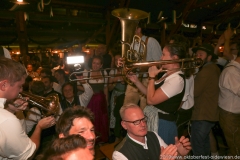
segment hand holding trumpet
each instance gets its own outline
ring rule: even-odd
[[[26,110],[28,106],[28,102],[24,101],[26,100],[18,99],[18,98],[12,101],[7,101],[5,105],[5,109],[14,114],[17,112]]]

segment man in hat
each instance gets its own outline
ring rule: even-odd
[[[196,57],[201,58],[204,62],[204,64],[197,74],[194,81],[194,102],[195,102],[193,110],[192,117],[191,142],[194,156],[206,156],[210,155],[210,145],[209,134],[211,129],[218,120],[219,111],[218,108],[218,101],[219,89],[218,85],[220,73],[220,71],[218,67],[215,63],[218,57],[214,53],[214,47],[209,44],[202,44],[202,45],[192,49],[195,54],[196,52]]]

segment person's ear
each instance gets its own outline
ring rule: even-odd
[[[6,90],[6,86],[8,82],[6,81],[8,80],[4,80],[0,82],[0,90],[5,91]]]
[[[121,124],[124,129],[127,130],[126,122],[122,121],[121,120]]]
[[[59,136],[59,138],[64,138],[65,137],[63,133],[60,133]]]

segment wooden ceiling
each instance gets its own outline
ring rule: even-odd
[[[122,7],[139,9],[150,13],[150,15],[148,27],[151,35],[155,37],[159,42],[163,41],[162,37],[163,23],[166,27],[166,38],[172,34],[179,33],[184,35],[190,38],[194,38],[200,36],[206,41],[216,40],[229,25],[236,30],[235,39],[240,38],[239,24],[240,20],[240,0],[147,0],[60,0],[28,0],[28,5],[18,5],[9,0],[0,0],[0,45],[7,46],[11,48],[19,46],[19,39],[20,33],[18,24],[18,19],[19,13],[23,13],[26,25],[25,29],[28,48],[37,47],[48,48],[46,47],[57,48],[61,48],[70,47],[75,44],[88,45],[101,43],[105,43],[112,45],[119,42],[121,30],[119,20],[115,17],[111,15],[111,11],[117,8],[122,8]],[[197,25],[197,28],[188,28],[187,24]],[[159,12],[165,18],[162,22],[159,18]],[[206,30],[201,30],[202,26],[206,26]],[[186,24],[184,28],[182,23]]]

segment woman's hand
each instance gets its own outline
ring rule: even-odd
[[[76,78],[77,78],[79,83],[83,84],[87,82],[83,79],[85,78],[87,78],[82,75],[79,75],[75,74]]]
[[[154,76],[158,75],[158,72],[159,74],[162,70],[162,68],[159,69],[155,66],[151,66],[153,67],[149,67],[148,71],[149,75],[149,77],[156,77]]]

